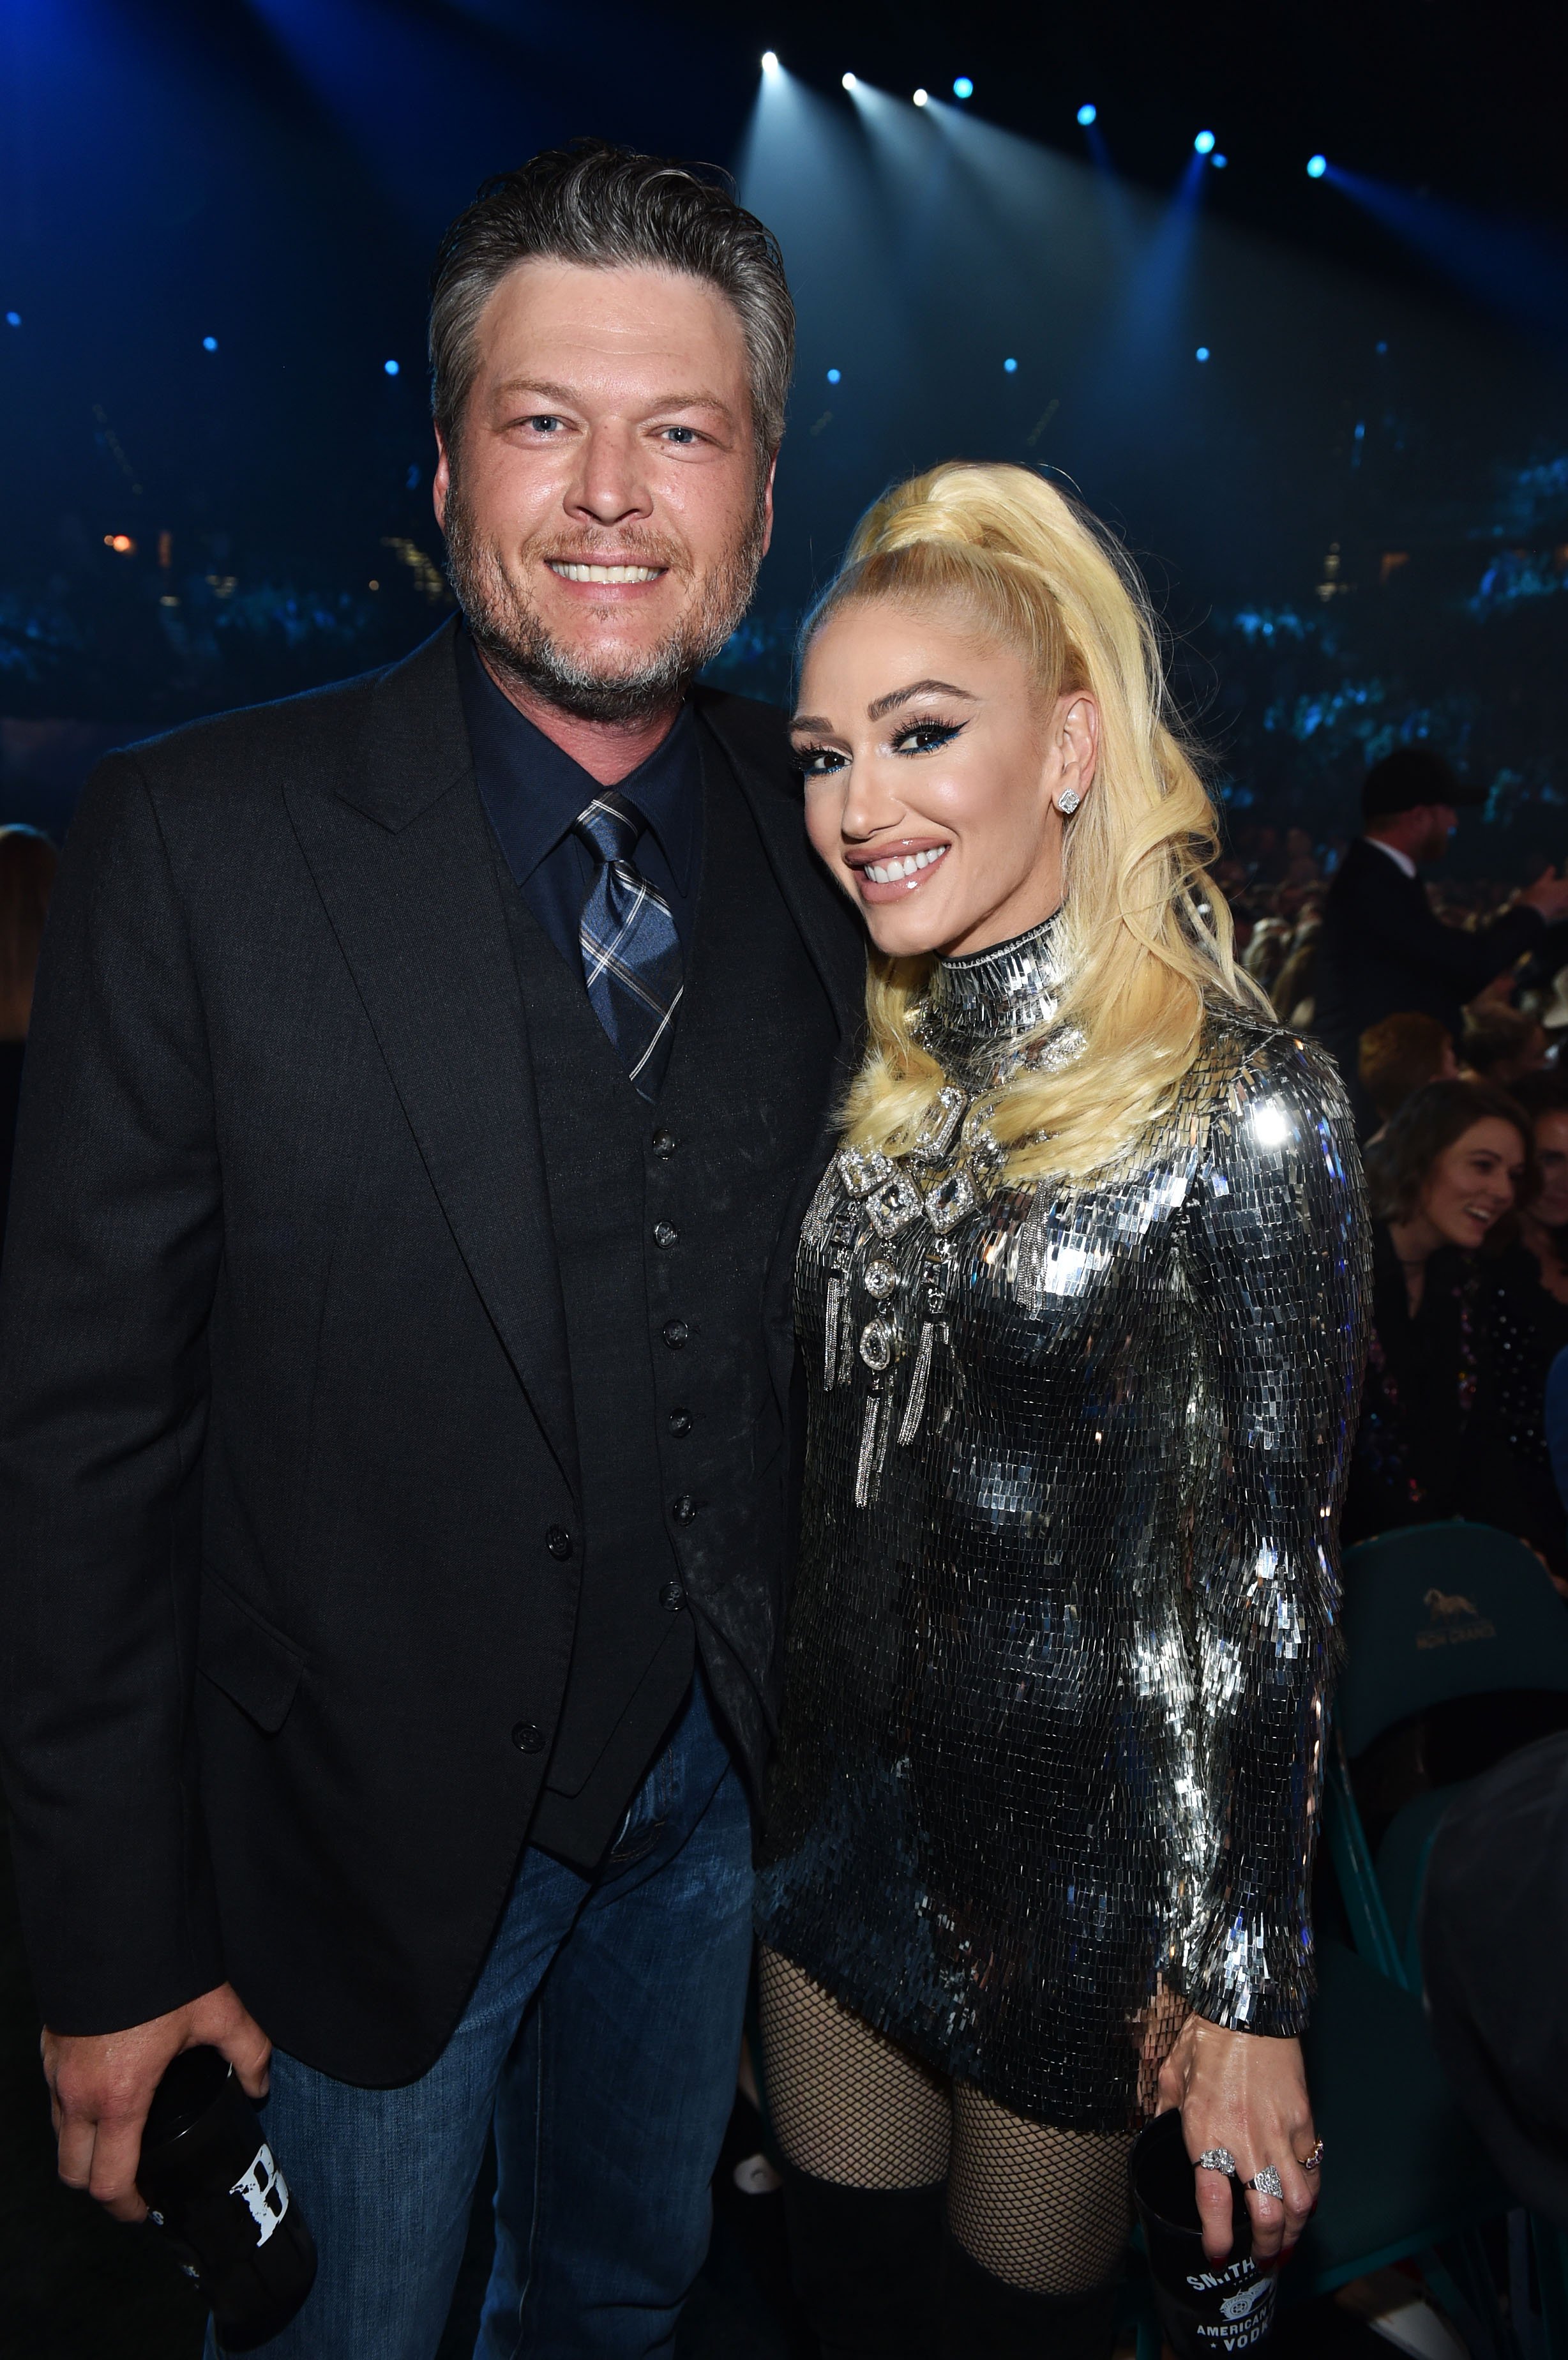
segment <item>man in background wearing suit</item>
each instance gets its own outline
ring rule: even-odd
[[[1510,911],[1473,933],[1444,924],[1430,907],[1417,870],[1443,858],[1461,806],[1484,802],[1484,791],[1464,785],[1443,757],[1427,748],[1399,748],[1367,771],[1363,791],[1364,832],[1350,847],[1331,885],[1317,947],[1314,1030],[1329,1046],[1358,1102],[1357,1052],[1362,1032],[1396,1011],[1431,1014],[1458,1041],[1464,1005],[1541,942],[1546,926],[1568,916],[1568,880],[1559,880],[1552,869],[1521,894]]]
[[[430,2360],[441,2337],[488,2133],[497,2147],[496,2251],[479,2348],[485,2355],[662,2354],[707,2244],[709,2183],[733,2095],[750,1944],[750,1813],[775,1720],[782,1601],[791,1241],[857,1047],[865,961],[853,913],[808,853],[781,715],[691,683],[745,612],[768,538],[794,326],[777,246],[728,196],[681,168],[584,141],[489,182],[442,243],[430,318],[438,502],[463,617],[391,669],[310,696],[199,724],[110,759],[91,781],[61,865],[33,1021],[0,1313],[0,1739],[64,2178],[134,2218],[140,2124],[164,2065],[185,2046],[215,2044],[259,2095],[269,2141],[318,2240],[321,2275],[303,2312],[267,2350],[294,2360]]]

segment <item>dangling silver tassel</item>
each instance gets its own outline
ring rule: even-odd
[[[866,1507],[877,1470],[878,1452],[878,1432],[883,1408],[883,1399],[874,1391],[869,1394],[866,1404],[856,1472],[855,1497],[856,1507]]]
[[[934,1324],[929,1320],[923,1323],[904,1413],[898,1437],[899,1447],[909,1447],[916,1437],[921,1422],[933,1351]]]
[[[841,1310],[843,1295],[842,1280],[836,1270],[829,1278],[826,1293],[824,1324],[823,1383],[824,1391],[832,1392],[836,1384],[838,1372]]]

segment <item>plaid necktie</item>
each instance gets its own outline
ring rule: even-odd
[[[632,805],[608,788],[579,814],[572,828],[602,864],[581,913],[580,942],[588,996],[606,1035],[620,1054],[639,1094],[651,1102],[656,1097],[672,1048],[674,1018],[683,989],[681,946],[669,905],[635,867],[631,856],[646,824]]]

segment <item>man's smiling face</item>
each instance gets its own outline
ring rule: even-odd
[[[754,435],[746,346],[738,314],[719,290],[689,274],[638,266],[597,268],[538,257],[516,266],[493,291],[477,324],[478,369],[453,451],[442,450],[434,489],[460,601],[492,668],[565,710],[594,721],[633,721],[669,705],[727,637],[746,609],[771,526],[771,469],[763,470]]]

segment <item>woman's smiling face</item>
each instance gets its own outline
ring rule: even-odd
[[[1092,785],[1098,739],[1098,710],[1086,693],[1065,694],[1043,707],[1022,656],[939,611],[854,600],[832,614],[811,639],[791,736],[804,780],[807,827],[815,850],[860,908],[877,948],[894,956],[976,951],[1010,939],[1048,917],[1061,901],[1063,818],[1056,799],[1069,789],[1082,800]]]
[[[1475,1123],[1436,1158],[1424,1183],[1419,1210],[1443,1240],[1474,1251],[1499,1218],[1512,1207],[1525,1175],[1525,1142],[1511,1122],[1490,1115]]]

